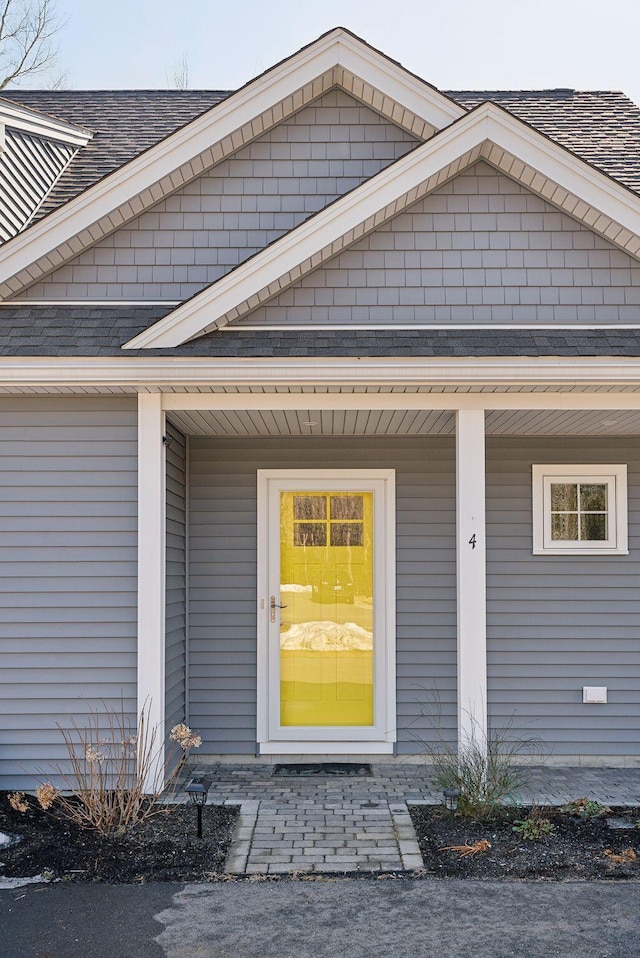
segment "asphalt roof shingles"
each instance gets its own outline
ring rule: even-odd
[[[640,329],[609,329],[509,330],[497,328],[490,330],[441,330],[409,329],[331,330],[320,327],[306,330],[237,330],[211,333],[175,348],[128,350],[123,353],[121,345],[169,312],[166,306],[16,306],[0,307],[0,356],[84,356],[228,358],[375,357],[402,357],[559,356],[640,356]]]
[[[117,91],[59,91],[5,90],[1,95],[32,109],[42,111],[94,133],[86,147],[81,148],[54,187],[39,212],[40,218],[63,204],[214,106],[229,94],[225,91]]]
[[[52,191],[39,213],[39,219],[217,104],[234,91],[174,90],[56,91],[4,90],[2,96],[94,132],[93,140],[79,151]],[[446,91],[448,96],[470,109],[487,100],[492,100],[631,189],[640,193],[640,108],[620,92],[585,92],[559,89],[536,91]]]

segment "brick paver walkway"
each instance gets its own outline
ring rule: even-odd
[[[408,810],[409,803],[438,803],[441,799],[429,765],[373,765],[371,777],[273,777],[273,765],[203,765],[190,769],[190,775],[205,775],[213,780],[208,802],[241,805],[240,820],[226,866],[230,874],[262,873],[408,870],[421,867],[422,861]],[[610,769],[546,767],[532,769],[528,787],[516,798],[524,804],[534,802],[557,805],[585,795],[611,805],[640,805],[640,768]]]

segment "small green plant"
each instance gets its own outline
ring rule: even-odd
[[[521,834],[523,838],[533,841],[552,836],[556,828],[551,821],[545,816],[540,808],[534,805],[525,819],[517,820],[513,826],[513,831]]]
[[[561,807],[561,811],[584,819],[598,818],[610,813],[612,808],[595,800],[592,800],[587,797],[583,797],[574,800]]]

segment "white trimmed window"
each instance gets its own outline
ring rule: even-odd
[[[533,465],[533,554],[594,555],[628,554],[627,485],[627,465],[563,465]]]

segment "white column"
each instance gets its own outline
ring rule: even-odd
[[[138,640],[137,663],[137,694],[138,714],[145,707],[149,720],[149,729],[156,728],[156,746],[158,750],[158,768],[153,770],[152,775],[161,769],[163,754],[165,707],[165,537],[166,461],[164,444],[165,420],[161,394],[142,394],[138,395]]]
[[[476,745],[486,744],[487,720],[486,604],[486,531],[485,508],[485,414],[483,410],[458,410],[456,414],[456,522],[457,544],[457,664],[458,686],[458,743],[461,748],[475,736]]]

